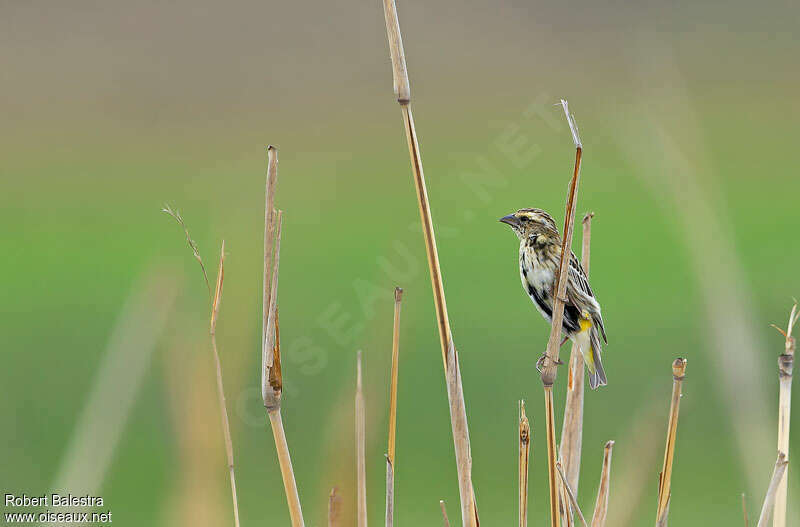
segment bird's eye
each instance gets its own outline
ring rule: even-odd
[[[520,217],[520,219],[522,222],[526,222],[529,221],[529,218],[525,216],[521,216],[523,217]]]

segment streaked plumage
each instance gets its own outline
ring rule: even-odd
[[[510,225],[520,240],[519,257],[520,276],[523,287],[538,310],[547,321],[551,323],[556,279],[560,260],[562,240],[553,218],[542,209],[528,208],[504,217],[499,220]],[[607,342],[600,306],[595,297],[587,277],[574,253],[570,253],[562,333],[579,345],[589,372],[590,388],[606,385],[606,378],[601,360],[601,338]]]

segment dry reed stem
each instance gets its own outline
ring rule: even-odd
[[[444,527],[450,527],[450,522],[447,513],[444,500],[440,500],[439,502],[443,518],[443,521]]]
[[[790,422],[791,408],[791,392],[795,346],[795,340],[792,334],[794,326],[800,316],[795,302],[790,313],[786,331],[776,327],[781,332],[785,339],[785,346],[784,353],[779,356],[778,361],[779,385],[779,409],[778,432],[778,451],[784,453],[788,462],[789,456]],[[773,527],[786,527],[788,466],[779,483],[776,493],[773,517]]]
[[[610,488],[610,474],[613,449],[615,443],[612,439],[605,444],[603,462],[601,472],[601,477],[596,500],[595,507],[591,523],[591,527],[605,527],[607,517]]]
[[[776,461],[770,481],[761,510],[757,527],[767,527],[771,510],[774,506],[774,502],[778,487],[788,465],[788,460],[783,452],[779,452]]]
[[[528,517],[528,487],[531,438],[531,431],[529,421],[526,415],[524,400],[519,400],[519,451],[518,466],[519,512],[518,516],[519,522],[519,527],[527,527]]]
[[[386,471],[386,496],[385,527],[392,527],[394,516],[394,478],[395,456],[396,426],[397,394],[399,359],[399,327],[402,296],[403,290],[397,286],[394,291],[394,310],[392,346],[391,378],[388,444],[386,459],[387,464]]]
[[[303,527],[304,523],[296,481],[281,416],[282,376],[277,299],[280,254],[282,211],[274,209],[275,190],[277,179],[277,150],[271,145],[267,147],[268,161],[265,191],[265,221],[262,304],[262,341],[261,388],[263,402],[268,415],[274,439],[292,525],[294,527]]]
[[[341,499],[338,495],[336,487],[335,487],[330,490],[328,505],[328,527],[340,527],[341,507]]]
[[[210,320],[210,333],[216,372],[217,391],[221,414],[222,424],[231,489],[234,514],[234,523],[236,527],[240,526],[237,492],[235,476],[234,459],[232,440],[223,383],[222,370],[216,339],[216,328],[221,302],[224,274],[225,243],[223,239],[220,252],[220,258]]]
[[[669,418],[665,454],[659,481],[656,527],[666,526],[671,490],[671,477],[674,458],[674,453],[683,380],[685,376],[687,361],[681,357],[674,361],[672,366],[673,378],[673,385]]]
[[[584,396],[584,361],[577,344],[572,343],[570,355],[568,380],[559,452],[559,456],[570,486],[577,495],[578,490],[582,443]],[[581,263],[587,278],[589,274],[591,235],[591,220],[595,214],[590,212],[585,215],[582,222],[583,227]],[[564,508],[562,503],[561,511],[563,515]]]
[[[563,487],[568,497],[573,510],[576,511],[583,527],[588,527],[587,523],[583,514],[579,506],[576,498],[574,493],[570,487],[563,470],[561,463],[557,463],[557,468],[562,481]]]
[[[366,470],[365,451],[366,445],[365,406],[362,381],[362,353],[358,350],[357,357],[357,373],[355,399],[355,427],[356,447],[357,489],[357,523],[358,527],[367,527],[366,477]]]
[[[268,161],[265,191],[264,252],[262,306],[262,358],[261,385],[264,404],[268,411],[280,408],[282,389],[282,381],[280,367],[280,360],[275,361],[276,339],[275,333],[277,310],[277,297],[282,213],[274,209],[278,157],[277,150],[271,145],[267,147]]]
[[[564,512],[562,520],[562,525],[565,527],[574,527],[574,518],[573,509],[569,498],[566,491],[566,486],[562,483],[559,487],[559,500],[561,504],[564,504]]]
[[[209,326],[209,330],[215,364],[218,401],[219,400],[225,444],[227,462],[229,473],[232,497],[235,527],[240,526],[237,491],[235,477],[234,459],[232,441],[223,381],[221,363],[216,338],[216,329],[221,303],[224,275],[225,243],[223,239],[221,246],[220,257],[216,283],[212,298],[211,312]],[[166,206],[162,210],[174,218],[183,229],[185,237],[194,257],[198,261],[209,292],[211,294],[210,284],[205,266],[196,243],[191,237],[187,226],[178,211]]]
[[[430,207],[413,117],[410,106],[410,90],[398,18],[394,0],[383,0],[387,33],[393,70],[394,90],[401,108],[417,194],[431,279],[445,373],[457,469],[463,527],[478,527],[478,518],[471,475],[472,463],[467,419],[457,352],[452,339]]]
[[[280,408],[268,412],[269,419],[275,442],[283,482],[289,509],[292,527],[304,527],[304,522],[298,492],[282,420]]]
[[[569,112],[567,101],[562,99],[561,104],[571,131],[576,149],[574,168],[567,199],[562,244],[562,256],[560,261],[552,319],[551,331],[545,353],[540,361],[542,366],[541,375],[545,399],[546,427],[546,434],[548,458],[548,473],[550,489],[550,505],[551,527],[561,527],[561,516],[559,510],[558,483],[556,473],[557,454],[556,449],[554,423],[554,407],[552,389],[557,373],[563,316],[566,289],[567,273],[570,258],[579,179],[582,154],[582,147],[573,116]]]

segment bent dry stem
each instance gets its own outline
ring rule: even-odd
[[[430,208],[415,127],[410,105],[411,96],[403,47],[396,7],[393,0],[383,0],[387,34],[393,71],[394,91],[401,109],[417,195],[431,279],[443,361],[444,365],[457,469],[463,527],[478,527],[478,520],[471,474],[472,462],[466,411],[457,352],[452,339]]]

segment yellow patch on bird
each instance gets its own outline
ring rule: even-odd
[[[591,328],[593,324],[591,318],[588,318],[582,317],[579,322],[580,331],[582,332],[587,330]]]

